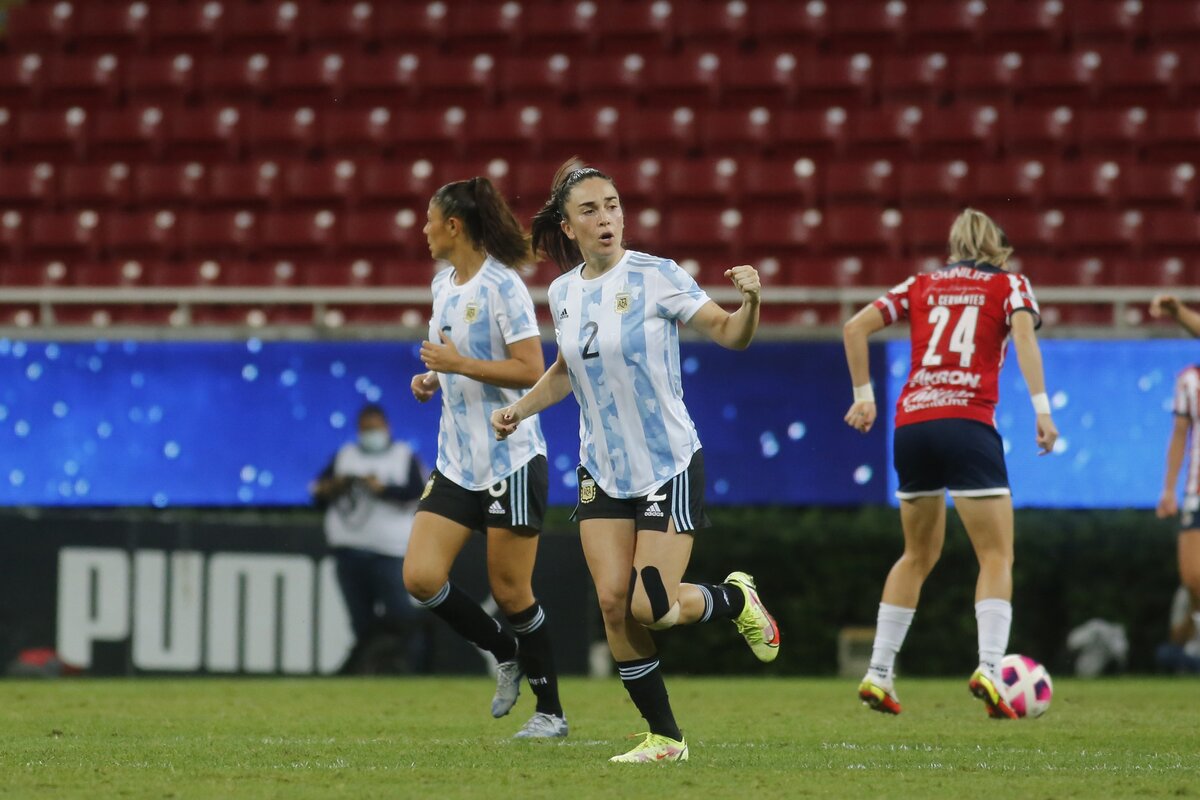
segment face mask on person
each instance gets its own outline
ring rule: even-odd
[[[361,449],[370,453],[378,453],[384,451],[390,443],[390,438],[387,430],[377,429],[370,429],[372,430],[361,431],[358,436],[358,442]]]

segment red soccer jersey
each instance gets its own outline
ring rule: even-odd
[[[1181,371],[1176,380],[1173,410],[1174,414],[1188,418],[1191,424],[1188,438],[1187,457],[1188,468],[1186,482],[1186,494],[1190,496],[1200,495],[1200,366],[1190,366]]]
[[[998,378],[1004,360],[1012,313],[1021,310],[1031,311],[1040,327],[1040,313],[1028,279],[987,264],[960,262],[909,278],[873,303],[889,325],[907,317],[911,323],[912,360],[907,382],[896,404],[896,427],[935,419],[958,418],[972,419],[994,426],[994,415],[998,394]]]

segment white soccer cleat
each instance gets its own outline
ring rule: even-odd
[[[536,739],[565,738],[568,734],[568,726],[565,718],[543,713],[537,711],[513,737],[519,739]]]
[[[515,657],[513,660],[502,662],[497,665],[497,684],[495,693],[492,700],[491,713],[494,718],[499,718],[508,714],[515,704],[519,696],[521,683],[524,675]]]
[[[609,761],[613,763],[654,763],[688,761],[688,747],[685,740],[677,741],[662,735],[650,733],[645,733],[645,740],[627,753],[611,757]]]

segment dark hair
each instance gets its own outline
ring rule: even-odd
[[[481,246],[491,255],[506,266],[519,267],[534,261],[528,238],[505,200],[486,177],[475,177],[470,179],[449,183],[440,188],[433,196],[433,202],[447,220],[452,217],[461,220],[471,241]]]
[[[563,273],[575,267],[582,259],[578,244],[564,233],[560,224],[566,219],[566,200],[575,185],[588,178],[600,178],[613,183],[612,178],[600,170],[587,166],[575,156],[560,165],[554,176],[550,195],[541,209],[534,215],[531,225],[532,246],[535,255],[548,258],[558,266]]]
[[[374,403],[368,403],[361,408],[357,417],[357,421],[360,426],[364,419],[371,417],[377,417],[381,419],[387,424],[388,418],[384,409],[380,404]]]

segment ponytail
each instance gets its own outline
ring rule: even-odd
[[[468,180],[457,181],[445,185],[434,194],[433,201],[446,219],[453,217],[462,221],[469,239],[504,265],[516,268],[533,262],[528,238],[503,197],[486,177],[475,177]]]
[[[566,218],[566,201],[572,188],[584,179],[596,177],[613,182],[611,177],[599,170],[585,165],[575,156],[562,164],[554,175],[550,194],[544,205],[534,216],[531,223],[532,249],[537,256],[547,258],[557,265],[562,272],[567,272],[583,260],[577,243],[568,237],[562,229],[562,223]]]
[[[965,261],[981,262],[1003,267],[1014,251],[1002,229],[986,214],[968,207],[957,218],[951,228],[949,241],[950,251],[950,263]]]

